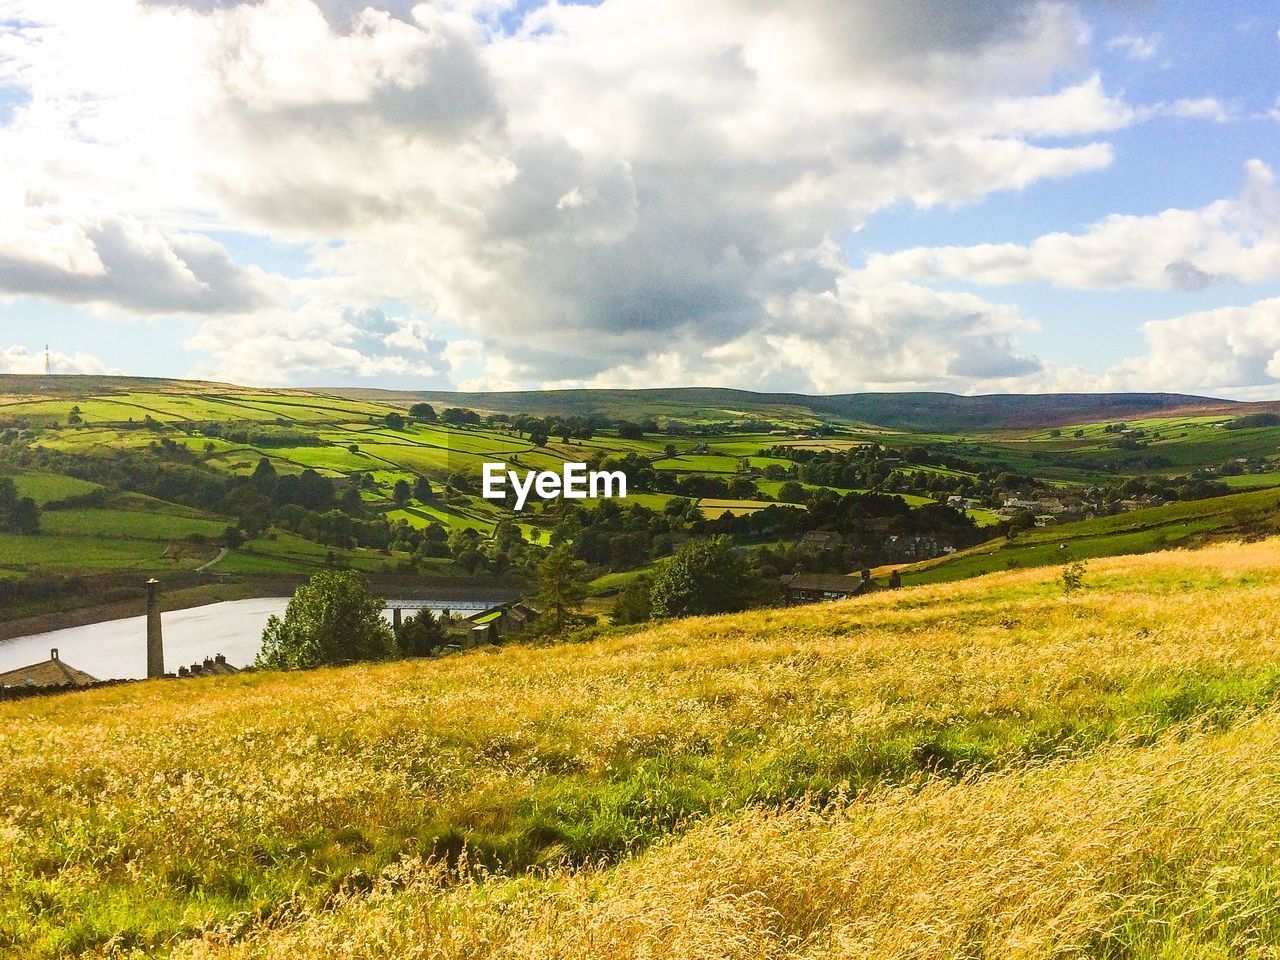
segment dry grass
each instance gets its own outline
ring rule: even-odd
[[[324,915],[303,914],[243,941],[226,944],[213,935],[180,951],[189,960],[346,957],[359,958],[814,958],[1276,957],[1280,947],[1280,714],[1272,712],[1231,732],[1172,738],[1150,747],[1109,747],[1090,757],[950,784],[936,779],[921,789],[881,789],[860,801],[774,813],[751,811],[711,822],[612,871],[583,870],[534,880],[481,878],[448,885],[440,870],[418,864],[389,869],[370,895],[349,897]]]
[[[553,648],[507,648],[418,663],[150,684],[0,706],[0,949],[32,957],[163,947],[230,923],[241,933],[262,932],[296,914],[314,927],[317,945],[363,909],[368,920],[351,920],[425,943],[423,955],[607,955],[575,923],[621,945],[641,928],[626,926],[634,905],[635,924],[656,916],[652,955],[775,956],[798,936],[806,951],[843,948],[879,912],[889,926],[937,923],[936,945],[922,955],[1005,956],[1017,953],[980,922],[984,910],[960,901],[964,875],[989,876],[979,888],[1015,890],[1034,901],[1052,859],[994,859],[995,844],[1050,828],[1061,843],[1058,870],[1100,884],[1123,851],[1120,834],[1089,832],[1113,810],[1117,829],[1158,831],[1173,800],[1159,764],[1177,759],[1200,801],[1188,801],[1187,816],[1235,808],[1239,784],[1157,738],[1191,720],[1208,730],[1230,730],[1251,714],[1270,709],[1280,688],[1280,542],[1095,562],[1085,590],[1066,599],[1049,569],[887,594],[856,601],[662,625],[627,637]],[[435,854],[452,864],[465,846],[470,862],[514,875],[444,893],[358,900],[329,917],[331,899],[345,891],[365,892],[391,866]],[[905,784],[849,816],[775,815],[806,798],[821,803]],[[888,845],[872,886],[836,884],[850,846]],[[661,934],[661,912],[650,911],[666,894],[704,905]],[[289,956],[291,933],[248,941],[269,955]],[[1080,946],[1090,956],[1129,956],[1101,939]],[[967,924],[972,947],[938,947]],[[1015,772],[1053,758],[1077,758],[1051,771]],[[1244,731],[1202,741],[1226,751]],[[607,863],[567,878],[564,865]],[[987,809],[988,821],[965,820],[965,809]],[[1228,872],[1241,861],[1223,854],[1216,864]],[[1133,762],[1135,777],[1108,782]],[[890,883],[904,869],[915,886]],[[1130,743],[1120,760],[1106,745]]]

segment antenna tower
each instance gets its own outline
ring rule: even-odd
[[[49,347],[46,343],[45,348],[45,370],[46,376],[51,375],[51,365],[50,358]]]

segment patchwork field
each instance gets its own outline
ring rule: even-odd
[[[1065,595],[1055,570],[1019,571],[837,603],[670,623],[577,645],[487,648],[442,659],[317,671],[147,683],[0,706],[0,948],[30,958],[144,951],[188,957],[956,957],[1262,957],[1280,934],[1273,852],[1279,840],[1280,541],[1096,561],[1082,589]]]
[[[1178,545],[1195,545],[1207,537],[1227,531],[1249,528],[1274,532],[1280,507],[1280,491],[1266,489],[1195,501],[1184,502],[1024,532],[1012,540],[999,539],[939,560],[926,561],[901,568],[904,582],[911,584],[949,581],[1006,569],[1037,567],[1096,558],[1148,552]]]

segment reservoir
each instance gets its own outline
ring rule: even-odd
[[[0,642],[0,673],[49,659],[51,648],[57,648],[62,661],[99,679],[141,679],[146,677],[146,630],[145,615],[56,630]],[[162,613],[165,670],[171,672],[222,652],[233,666],[242,667],[252,663],[260,647],[261,634],[270,615],[283,615],[289,597],[234,600]],[[442,599],[425,604],[437,613],[444,609],[468,615],[492,607],[492,602]],[[417,612],[406,608],[405,617]],[[389,610],[383,614],[390,620]]]

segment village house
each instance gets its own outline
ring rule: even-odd
[[[886,542],[886,551],[894,561],[910,562],[929,559],[955,552],[954,546],[941,540],[938,536],[931,534],[922,535],[891,535]]]
[[[864,594],[877,589],[867,570],[859,577],[847,575],[797,572],[780,578],[780,584],[787,604],[799,604],[844,599]]]
[[[58,649],[52,648],[49,659],[32,665],[0,673],[0,690],[7,688],[49,688],[86,686],[99,682],[96,678],[61,661]]]
[[[825,551],[839,547],[842,543],[842,538],[839,533],[827,531],[808,531],[801,538],[800,542],[801,546]]]
[[[212,657],[207,657],[200,663],[179,667],[177,676],[181,678],[211,676],[230,675],[238,673],[239,669],[227,662],[225,655],[217,654]]]

